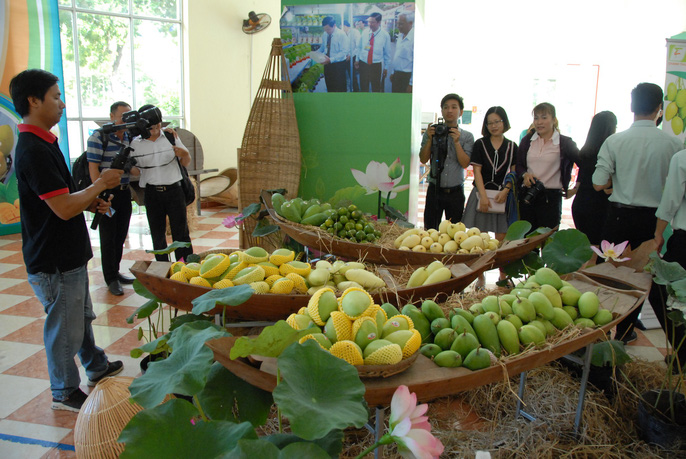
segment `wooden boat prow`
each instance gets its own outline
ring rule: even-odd
[[[377,244],[363,243],[358,243],[324,234],[311,227],[293,223],[277,214],[271,205],[271,196],[267,191],[262,191],[261,198],[271,217],[281,229],[281,231],[302,245],[313,248],[319,251],[352,260],[363,260],[370,263],[389,265],[410,265],[425,266],[436,260],[442,261],[445,265],[465,262],[479,258],[482,254],[455,254],[423,252],[416,252],[384,247]],[[490,269],[498,268],[521,258],[539,246],[557,230],[554,229],[546,233],[515,241],[508,241],[495,251],[496,255]]]

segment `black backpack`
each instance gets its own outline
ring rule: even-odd
[[[87,152],[83,152],[74,162],[71,170],[73,180],[76,187],[76,191],[80,191],[86,188],[92,184],[89,169],[89,164],[87,158]]]

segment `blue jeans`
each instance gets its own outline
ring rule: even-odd
[[[28,274],[28,280],[37,297],[42,304],[47,315],[44,327],[44,338],[52,395],[55,400],[64,400],[74,391],[79,388],[80,380],[78,369],[73,357],[78,354],[89,378],[93,379],[103,374],[107,369],[107,358],[103,350],[95,345],[91,323],[95,318],[90,297],[88,277],[86,267],[82,266],[76,269],[64,272]]]

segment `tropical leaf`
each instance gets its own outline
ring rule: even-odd
[[[201,391],[205,385],[207,376],[214,360],[214,356],[212,350],[205,346],[205,341],[229,335],[225,331],[210,322],[200,321],[183,325],[172,333],[167,343],[173,350],[168,358],[151,364],[145,374],[133,381],[129,388],[132,398],[144,408],[149,408],[160,404],[168,393],[177,393],[190,396],[195,395]]]
[[[244,208],[240,215],[236,217],[236,221],[241,221],[255,214],[260,212],[261,208],[261,204],[259,203],[252,203]]]
[[[180,315],[172,319],[170,324],[169,331],[173,331],[178,328],[187,323],[190,323],[198,321],[202,321],[213,322],[214,318],[211,316],[200,314],[196,314],[189,313]]]
[[[210,311],[218,306],[236,306],[242,304],[246,301],[253,295],[254,291],[249,285],[244,284],[236,286],[220,289],[214,289],[192,300],[192,312],[195,314],[201,314]]]
[[[325,436],[321,438],[311,441],[318,445],[328,453],[331,458],[337,458],[339,457],[343,447],[344,434],[342,430],[334,429]],[[293,443],[302,442],[303,439],[292,434],[273,434],[262,438],[276,445],[279,449],[284,450],[286,446]]]
[[[261,225],[257,224],[251,235],[254,237],[264,237],[279,231],[280,227],[276,225],[268,225],[270,224]]]
[[[308,340],[303,345],[295,344],[288,347],[278,359],[278,367],[283,378],[273,392],[274,400],[284,416],[288,418],[293,433],[307,440],[311,440],[323,437],[333,429],[344,429],[351,426],[362,427],[367,421],[369,414],[364,401],[365,386],[360,380],[357,370],[346,362],[325,351],[313,340]]]
[[[505,264],[501,269],[506,273],[508,277],[517,278],[531,273],[544,265],[542,260],[536,251],[532,251],[520,259]]]
[[[283,320],[279,320],[275,325],[266,327],[256,338],[241,337],[237,339],[230,352],[230,358],[234,359],[251,355],[258,355],[268,357],[278,357],[288,346],[297,341],[302,337],[313,332],[312,330],[295,330]]]
[[[234,448],[240,439],[258,439],[253,426],[248,422],[239,424],[223,421],[203,422],[199,417],[199,412],[193,404],[181,399],[173,399],[164,404],[138,412],[125,427],[117,440],[126,443],[126,447],[119,457],[124,459],[129,458],[168,458],[181,457],[190,458],[194,457],[201,458],[217,457]]]
[[[595,366],[620,366],[631,361],[631,357],[626,353],[623,342],[615,340],[609,340],[594,345],[592,350],[591,363]]]
[[[352,202],[366,194],[366,189],[359,185],[354,185],[354,186],[343,188],[336,191],[333,197],[330,198],[327,202],[331,203],[335,207],[339,207],[342,201],[348,202]]]
[[[138,308],[136,310],[131,316],[127,317],[126,322],[132,324],[135,318],[142,319],[149,317],[154,311],[158,309],[161,305],[159,301],[151,299],[149,300]]]
[[[590,247],[590,243],[587,236],[583,233],[575,229],[567,229],[555,233],[550,239],[548,244],[543,248],[541,257],[546,265],[555,271],[560,274],[567,274],[578,270],[586,262],[592,257],[593,252]]]
[[[145,298],[160,301],[156,296],[152,293],[137,279],[135,279],[133,283],[133,286],[135,293]]]
[[[505,241],[509,241],[523,239],[530,230],[532,226],[530,222],[523,220],[519,220],[512,223],[509,227],[504,238]]]
[[[249,422],[256,427],[264,424],[268,418],[273,402],[271,393],[258,388],[237,377],[216,361],[212,366],[204,389],[198,394],[198,398],[207,416],[214,420],[226,420],[236,422]],[[233,416],[234,407],[237,411],[238,417]]]
[[[277,446],[263,439],[257,440],[240,440],[236,448],[221,457],[228,459],[252,459],[256,458],[265,459],[287,459],[296,458],[319,459],[329,459],[332,457],[323,449],[315,443],[311,442],[304,442],[300,439],[300,441],[288,444],[283,450],[279,450]]]
[[[157,255],[164,255],[169,254],[173,252],[179,248],[186,248],[191,246],[191,242],[185,242],[175,241],[165,249],[155,250],[146,250],[146,253],[149,253]]]

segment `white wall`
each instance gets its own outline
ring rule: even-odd
[[[238,1],[216,0],[186,0],[185,24],[187,28],[185,32],[187,53],[186,66],[186,103],[188,127],[201,141],[205,155],[205,168],[223,169],[237,166],[236,150],[240,147],[251,104],[267,64],[273,38],[279,37],[280,0],[244,0]],[[272,24],[265,30],[253,35],[242,33],[242,20],[248,17],[250,11],[271,14]]]

